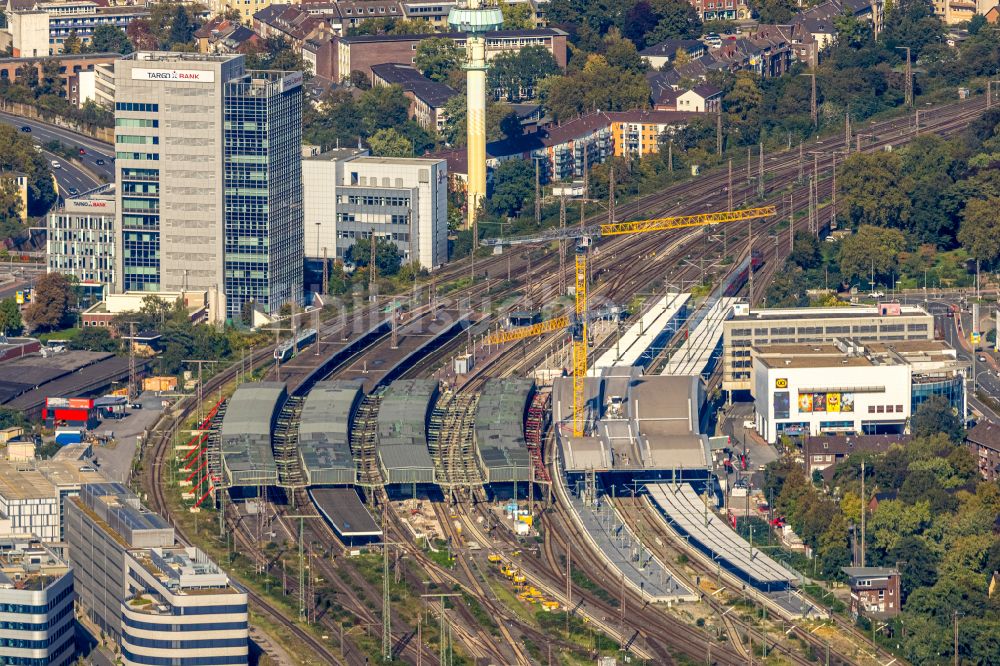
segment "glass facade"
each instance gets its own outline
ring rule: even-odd
[[[916,412],[917,408],[924,402],[934,396],[944,397],[960,416],[964,414],[964,384],[965,380],[962,375],[952,377],[941,378],[934,381],[913,381],[911,392],[911,414]]]
[[[225,87],[224,124],[224,276],[228,319],[238,319],[245,303],[252,302],[267,312],[275,312],[284,304],[298,298],[301,291],[304,234],[302,205],[301,142],[302,95],[300,86],[285,89],[283,72],[249,72],[246,77],[227,83]]]
[[[158,291],[160,284],[160,226],[159,169],[127,167],[122,169],[121,195],[122,209],[123,256],[122,260],[124,289],[128,291]]]

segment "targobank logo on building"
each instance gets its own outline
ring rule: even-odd
[[[132,69],[132,80],[178,81],[199,82],[214,82],[214,71],[208,70],[179,70],[173,69],[169,70],[155,69]]]

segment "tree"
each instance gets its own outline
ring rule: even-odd
[[[838,261],[842,275],[847,279],[868,277],[873,269],[877,277],[884,276],[897,267],[899,254],[906,248],[906,239],[903,233],[896,229],[888,229],[866,225],[859,228],[856,233],[840,241]]]
[[[84,327],[68,344],[70,349],[100,352],[113,352],[117,350],[118,345],[106,327]]]
[[[917,437],[926,437],[938,433],[943,433],[953,442],[958,443],[964,441],[965,433],[961,419],[955,412],[952,406],[943,396],[933,396],[920,404],[911,418],[910,429],[912,434]]]
[[[892,548],[887,552],[886,561],[887,565],[895,566],[896,562],[906,562],[900,565],[903,602],[917,587],[929,587],[935,584],[937,580],[937,559],[933,552],[920,537],[910,535],[903,538]]]
[[[526,161],[519,159],[510,159],[501,163],[494,173],[492,195],[487,199],[489,208],[496,214],[510,217],[518,214],[526,207],[532,204],[534,199],[534,167]]]
[[[296,52],[288,40],[280,36],[270,35],[262,43],[256,47],[255,51],[246,55],[246,68],[249,69],[310,72],[311,68],[310,64],[304,61],[300,53]]]
[[[82,43],[75,30],[71,30],[69,34],[63,42],[63,54],[77,54],[81,52],[82,47]]]
[[[124,31],[127,38],[127,43],[130,43],[129,49],[134,47],[137,50],[155,50],[159,48],[159,40],[153,32],[152,24],[149,19],[132,19]]]
[[[906,46],[911,48],[911,58],[916,61],[926,46],[942,42],[944,38],[944,27],[940,19],[935,15],[931,0],[896,0],[886,12],[883,30],[880,37],[887,51],[893,52],[897,46]],[[898,52],[901,58],[905,58],[904,52]]]
[[[771,307],[806,307],[809,303],[808,296],[806,292],[806,285],[802,277],[802,269],[795,268],[776,274],[768,287],[766,299],[767,305]]]
[[[505,0],[500,3],[500,8],[502,13],[504,29],[511,30],[518,30],[531,29],[535,27],[535,20],[533,7],[531,3],[526,2],[514,3],[509,0]]]
[[[995,262],[1000,256],[1000,221],[996,212],[1000,209],[1000,197],[992,196],[985,199],[975,198],[968,201],[961,215],[962,219],[958,234],[958,240],[969,252],[973,257],[987,263]]]
[[[24,230],[21,216],[22,200],[18,187],[12,179],[6,179],[0,182],[0,239],[8,239],[20,236]]]
[[[449,73],[457,68],[461,60],[461,53],[453,40],[446,38],[430,38],[419,41],[414,59],[414,65],[429,79],[439,82],[446,80]]]
[[[442,133],[444,139],[450,146],[464,146],[467,141],[466,110],[466,96],[462,94],[450,98],[445,106],[445,123]],[[487,141],[493,141],[508,136],[501,128],[501,124],[513,114],[516,115],[511,106],[503,102],[494,102],[487,97],[486,114],[486,129]],[[512,132],[516,131],[508,119],[505,127]]]
[[[20,310],[14,298],[6,298],[0,301],[0,334],[7,336],[19,335],[23,329],[23,324]]]
[[[685,0],[652,0],[652,7],[655,14],[659,19],[655,28],[645,34],[644,40],[647,45],[655,44],[671,38],[695,39],[701,36],[702,30],[702,23],[693,5]]]
[[[409,139],[399,133],[396,129],[390,128],[385,128],[377,131],[367,140],[373,156],[390,157],[413,157],[413,146]]]
[[[4,429],[12,427],[24,427],[27,423],[23,412],[5,407],[0,407],[0,429]]]
[[[968,29],[969,34],[973,36],[977,35],[984,26],[988,23],[984,15],[976,13],[969,21],[967,30]]]
[[[870,22],[864,21],[854,16],[849,10],[845,9],[842,14],[834,18],[834,24],[836,31],[836,45],[854,49],[860,48],[870,40],[873,34]]]
[[[648,108],[651,94],[649,83],[641,73],[622,70],[609,65],[603,56],[591,55],[580,72],[567,76],[551,76],[540,82],[543,102],[558,120],[568,120],[575,116],[594,111],[616,111]]]
[[[71,321],[71,307],[73,299],[73,286],[67,276],[60,273],[48,273],[40,278],[36,283],[33,293],[32,302],[25,314],[26,323],[34,330],[49,331],[66,327]]]
[[[41,62],[41,70],[38,77],[38,83],[35,89],[35,93],[38,98],[46,95],[61,96],[64,90],[64,85],[59,61],[52,59],[47,59]]]
[[[510,139],[517,138],[523,135],[524,129],[519,116],[516,111],[511,111],[502,118],[499,124],[499,128],[505,139]]]
[[[550,51],[542,46],[528,46],[516,51],[506,51],[499,54],[491,60],[490,67],[487,74],[489,88],[499,97],[512,101],[535,97],[537,82],[546,77],[560,74],[560,69]]]
[[[192,22],[185,5],[178,5],[174,13],[173,18],[170,25],[168,45],[188,45],[192,42],[197,25]]]
[[[821,264],[822,260],[821,250],[819,241],[815,235],[805,231],[799,231],[794,234],[793,247],[788,259],[793,263],[805,270],[817,267]]]
[[[613,28],[604,38],[604,57],[609,66],[628,72],[641,73],[646,70],[646,65],[632,41],[623,37],[617,29]]]
[[[900,157],[896,153],[874,152],[870,153],[855,153],[846,159],[838,169],[838,187],[849,217],[855,225],[874,225],[886,227],[903,227],[909,216],[909,202],[904,189],[899,185],[902,178],[902,165]]]
[[[402,254],[396,244],[389,239],[379,236],[376,243],[376,265],[379,276],[392,276],[399,272],[401,266]],[[345,256],[345,260],[359,267],[368,267],[370,260],[371,245],[369,239],[357,239],[353,245],[349,248]]]
[[[123,29],[111,25],[103,24],[95,27],[87,51],[95,53],[119,53],[123,55],[129,54],[135,49]],[[150,44],[144,41],[141,43],[137,41],[137,48],[156,48],[156,43]],[[140,25],[136,27],[136,35],[138,39],[142,34],[138,28],[150,25],[148,21],[142,19]]]
[[[627,15],[623,28],[623,34],[635,43],[639,49],[649,46],[646,41],[646,35],[654,30],[659,22],[660,16],[654,12],[650,3],[646,0],[640,0],[632,6]]]
[[[757,143],[760,131],[760,108],[763,100],[763,96],[756,75],[750,72],[741,71],[736,74],[735,81],[731,90],[723,99],[723,108],[726,113],[726,121],[736,135],[736,142],[744,145]]]
[[[761,23],[770,24],[786,24],[791,18],[796,10],[796,3],[790,0],[754,0],[751,4],[753,10],[759,19]]]
[[[378,86],[365,91],[358,97],[357,106],[365,133],[371,135],[380,129],[398,127],[406,123],[408,118],[410,102],[399,85],[392,86]]]

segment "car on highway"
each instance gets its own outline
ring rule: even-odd
[[[51,163],[51,167],[54,169],[61,169],[61,163],[56,160],[52,160]]]
[[[881,291],[876,291],[869,292],[868,296],[871,298],[881,298],[885,296],[885,293]]]
[[[70,187],[69,189],[68,187],[68,192],[71,196],[75,196],[79,194],[79,190],[75,187]]]
[[[78,149],[78,154],[81,156],[87,155],[85,149],[81,147],[81,148]]]
[[[25,125],[20,128],[20,131],[23,132],[28,133],[32,132],[32,128],[29,126]]]
[[[99,166],[104,166],[106,163],[104,159],[102,158],[98,158],[100,159],[95,160],[95,164]]]

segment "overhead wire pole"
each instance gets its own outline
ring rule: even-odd
[[[720,107],[720,111],[717,113],[716,134],[716,140],[717,154],[721,155],[723,148],[722,118],[722,112]]]
[[[129,345],[129,371],[127,393],[129,402],[134,401],[138,395],[136,384],[137,379],[135,351],[136,342],[135,341],[135,321],[129,321],[130,338]]]
[[[758,197],[763,198],[764,194],[764,149],[762,141],[759,145],[758,176]]]
[[[812,71],[805,73],[799,75],[811,77],[810,113],[810,116],[814,129],[818,128],[818,113],[817,98],[816,75],[814,68]]]
[[[290,519],[298,519],[299,523],[298,548],[298,581],[299,603],[299,620],[309,622],[309,614],[306,605],[306,588],[307,584],[305,572],[304,529],[304,519],[319,519],[323,517],[315,513],[308,515],[286,515],[285,518]]]
[[[904,92],[904,103],[908,106],[912,107],[914,103],[913,96],[912,63],[911,65],[911,48],[907,46],[896,46],[896,50],[905,50],[906,54]]]
[[[540,159],[536,157],[534,160],[535,164],[535,195],[534,208],[536,227],[541,227],[541,205],[540,182]]]

